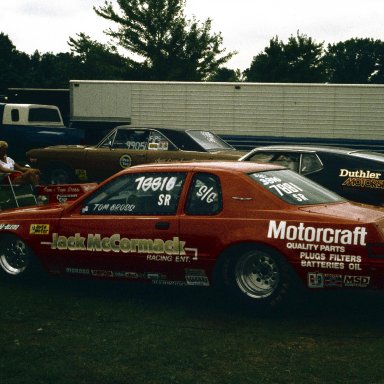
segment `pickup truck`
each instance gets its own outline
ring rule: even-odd
[[[67,127],[63,124],[63,120],[59,108],[52,105],[28,104],[22,104],[0,103],[0,140],[8,141],[9,149],[9,156],[19,163],[25,163],[25,154],[29,149],[61,144],[84,144],[84,131],[81,129]]]

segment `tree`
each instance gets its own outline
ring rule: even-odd
[[[120,9],[116,11],[111,2],[106,1],[104,6],[98,8],[94,7],[95,12],[100,16],[117,24],[118,30],[109,29],[105,32],[115,41],[119,47],[127,50],[129,55],[129,63],[132,68],[139,68],[146,73],[147,79],[156,80],[204,80],[216,72],[219,67],[225,64],[236,52],[225,53],[225,49],[221,49],[222,39],[221,33],[211,34],[211,20],[207,19],[200,27],[195,18],[186,21],[184,14],[185,0],[116,0]]]
[[[352,83],[356,84],[373,83],[384,83],[384,43],[379,40],[374,40],[369,38],[363,39],[356,39],[356,38],[328,46],[325,56],[325,60],[327,67],[329,82],[336,83]]]
[[[317,82],[323,82],[325,79],[325,67],[322,60],[323,50],[323,43],[317,43],[309,37],[298,32],[296,36],[291,36],[286,44],[279,40],[277,36],[271,39],[269,46],[265,48],[265,51],[254,57],[250,67],[244,71],[244,76],[247,81],[268,82],[298,82],[302,83]]]
[[[215,82],[237,82],[242,81],[241,73],[239,69],[235,70],[224,67],[217,69],[216,73],[215,73],[209,77],[208,81]]]
[[[80,72],[77,77],[79,79],[94,79],[117,80],[135,79],[140,68],[134,68],[132,63],[119,54],[116,47],[110,45],[106,45],[90,39],[91,38],[83,33],[78,33],[78,39],[70,38],[69,43],[71,49],[77,56],[82,64],[81,67]]]
[[[0,90],[4,91],[7,88],[12,86],[14,87],[23,86],[28,75],[29,71],[29,57],[24,53],[18,51],[11,41],[8,36],[3,33],[0,33],[0,69],[1,67],[0,76]]]

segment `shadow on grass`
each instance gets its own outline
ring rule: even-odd
[[[55,278],[47,277],[39,281],[21,282],[0,282],[0,290],[5,288],[25,292],[36,301],[41,300],[45,303],[48,299],[53,302],[60,301],[71,303],[87,302],[95,305],[116,308],[121,308],[128,306],[156,311],[180,311],[186,315],[199,313],[208,316],[213,316],[258,318],[309,321],[318,321],[325,318],[329,321],[342,322],[346,320],[350,323],[376,325],[381,327],[384,310],[383,292],[375,291],[351,290],[311,291],[295,305],[287,306],[281,310],[264,313],[247,308],[231,300],[222,293],[212,288],[156,286],[143,283],[97,280]]]

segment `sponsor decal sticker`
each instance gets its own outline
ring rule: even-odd
[[[12,224],[0,223],[0,230],[16,230],[21,226],[17,224]]]
[[[350,254],[347,250],[349,245],[360,246],[366,246],[366,240],[368,233],[366,228],[362,226],[358,226],[347,229],[324,227],[315,227],[301,223],[293,225],[288,225],[286,221],[280,221],[270,220],[267,236],[270,238],[282,240],[288,240],[285,245],[288,250],[298,250],[297,257],[299,258],[301,267],[308,268],[335,269],[340,270],[347,269],[355,271],[361,271],[362,256],[355,254]]]
[[[326,288],[324,287],[333,288],[349,287],[364,288],[368,288],[370,281],[370,276],[351,275],[329,274],[328,273],[310,272],[307,276],[308,287],[311,288]]]
[[[132,162],[132,161],[131,157],[127,154],[123,155],[122,155],[119,160],[119,163],[122,169],[127,168],[131,166]]]
[[[323,274],[315,272],[311,273],[308,273],[307,277],[308,283],[308,287],[311,288],[323,288],[324,286],[324,281]]]
[[[384,189],[384,180],[381,179],[382,173],[378,172],[374,172],[367,170],[357,170],[353,171],[346,169],[340,169],[339,177],[347,177],[341,185],[347,187],[368,188],[379,189]]]
[[[50,228],[49,224],[31,224],[30,227],[29,234],[41,235],[45,235],[49,234],[49,228]]]
[[[69,267],[65,269],[65,272],[68,273],[73,274],[88,275],[90,274],[90,270],[87,268],[69,268]]]
[[[67,201],[69,199],[76,199],[78,196],[78,194],[67,194],[65,195],[58,195],[56,196],[57,200],[59,203],[63,203]]]
[[[185,277],[187,285],[202,286],[210,286],[209,281],[207,276],[206,275],[204,270],[200,269],[185,269]]]
[[[91,275],[95,277],[106,277],[110,278],[114,277],[114,275],[112,271],[104,270],[98,270],[92,269],[91,271]]]
[[[292,241],[303,241],[313,243],[313,242],[331,244],[361,245],[365,247],[366,241],[367,231],[365,227],[356,226],[354,230],[316,227],[307,226],[303,223],[296,225],[287,225],[286,221],[281,221],[278,223],[274,220],[269,221],[268,238],[281,239],[286,239]]]
[[[75,169],[75,175],[76,175],[78,179],[83,181],[87,180],[87,171],[84,169]]]

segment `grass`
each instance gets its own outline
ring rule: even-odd
[[[0,282],[0,384],[43,383],[109,384],[130,383],[166,384],[190,383],[384,383],[384,368],[381,359],[384,353],[384,327],[383,323],[384,305],[381,295],[362,293],[346,294],[339,292],[317,294],[307,303],[292,311],[266,315],[256,314],[229,305],[225,299],[209,289],[191,288],[155,287],[123,283],[48,279],[41,282],[26,283]]]

